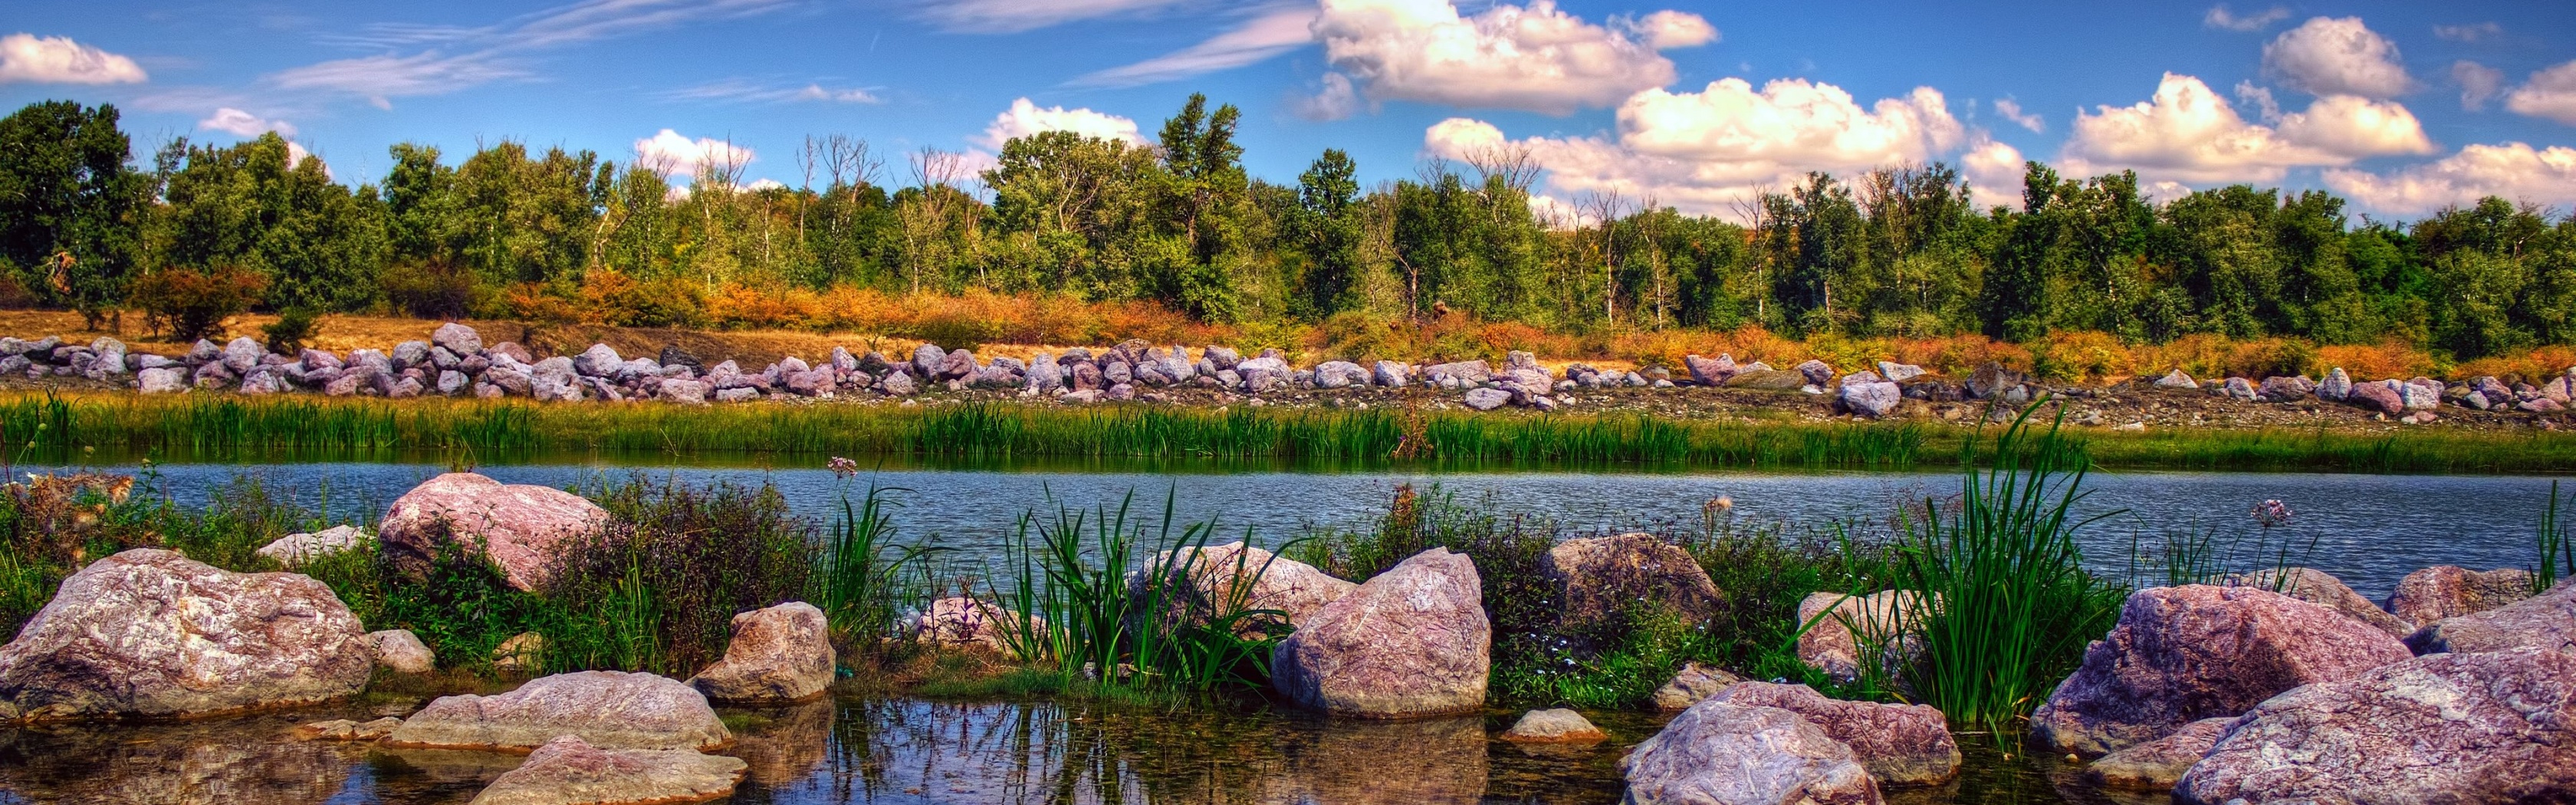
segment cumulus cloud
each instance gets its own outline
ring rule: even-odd
[[[692,139],[666,127],[652,137],[637,139],[633,144],[636,164],[659,173],[676,183],[684,185],[709,169],[718,174],[734,174],[755,159],[755,151],[726,140],[702,137]]]
[[[1973,203],[1981,207],[2003,206],[2020,207],[2027,160],[2017,148],[1982,135],[1974,138],[1958,158],[1958,165],[1971,190]]]
[[[1327,73],[1322,76],[1320,90],[1314,95],[1295,99],[1293,106],[1294,112],[1301,117],[1312,120],[1339,120],[1355,114],[1364,103],[1350,79],[1340,73]]]
[[[28,33],[15,33],[0,38],[0,82],[97,84],[138,83],[148,80],[146,72],[130,58],[77,42],[67,37],[37,37]]]
[[[2014,98],[2008,96],[1993,101],[1993,106],[1999,115],[2011,122],[2035,133],[2044,131],[2045,125],[2044,120],[2036,113],[2026,112]]]
[[[1140,135],[1138,124],[1130,118],[1099,112],[1086,108],[1038,107],[1027,98],[1020,98],[991,121],[978,144],[997,151],[1009,140],[1048,131],[1069,131],[1089,137],[1127,142],[1140,145],[1146,142]]]
[[[2073,173],[2086,174],[2128,168],[2155,179],[2192,183],[2278,182],[2292,166],[2344,166],[2361,157],[2429,152],[2433,150],[2417,119],[2400,104],[2345,95],[2321,97],[2305,111],[2281,115],[2277,127],[2246,122],[2233,106],[2196,77],[2166,73],[2152,100],[2125,107],[2102,106],[2092,113],[2078,112],[2061,159]]]
[[[1659,50],[1714,42],[1718,32],[1698,15],[1667,10],[1603,27],[1559,10],[1551,0],[1533,0],[1526,6],[1496,4],[1473,16],[1464,16],[1450,0],[1324,0],[1312,32],[1324,43],[1327,63],[1356,80],[1371,100],[1411,100],[1452,106],[1517,109],[1562,115],[1586,107],[1609,106],[1638,91],[1667,85],[1676,78],[1675,67]]]
[[[1275,8],[1254,17],[1239,26],[1193,46],[1147,60],[1082,76],[1069,83],[1080,86],[1126,87],[1165,82],[1248,65],[1313,42],[1312,26],[1318,13],[1314,6],[1294,5]]]
[[[243,138],[255,137],[265,132],[274,131],[285,137],[292,137],[298,130],[288,121],[265,119],[240,109],[225,106],[197,123],[198,129],[224,132]]]
[[[1700,92],[1672,93],[1658,88],[1637,94],[1619,107],[1617,135],[1510,139],[1492,123],[1463,117],[1448,119],[1426,129],[1424,145],[1429,154],[1466,160],[1501,149],[1524,149],[1547,172],[1546,189],[1559,199],[1614,191],[1630,198],[1655,198],[1658,202],[1702,214],[1734,214],[1736,205],[1766,188],[1785,188],[1810,171],[1850,173],[1884,166],[1928,162],[1957,148],[1967,137],[1962,125],[1948,112],[1942,93],[1927,87],[1864,106],[1839,87],[1796,79],[1772,81],[1758,91],[1739,78],[1713,82]]]
[[[2286,7],[2276,6],[2251,14],[2239,14],[2231,10],[2227,4],[2221,3],[2207,10],[2203,18],[2204,27],[2246,33],[2260,31],[2288,18],[2291,13]]]
[[[2448,25],[2437,25],[2432,28],[2437,38],[2449,41],[2475,43],[2500,38],[2504,32],[2498,23],[2492,21],[2472,24]]]
[[[2383,174],[2349,169],[2327,170],[2322,177],[2328,187],[2374,210],[2390,214],[2419,215],[2450,206],[2472,204],[2486,196],[2547,205],[2576,204],[2576,148],[2555,146],[2540,150],[2519,141],[2496,145],[2471,144],[2449,157]]]
[[[2466,60],[2460,60],[2453,64],[2450,71],[2453,79],[2461,88],[2461,104],[2463,109],[2474,111],[2482,110],[2487,102],[2502,93],[2505,77],[2501,70]]]
[[[2413,85],[2394,43],[2366,27],[2359,17],[2333,18],[2319,16],[2281,34],[2264,47],[2264,70],[2297,88],[2314,95],[2349,94],[2383,99],[2408,92]]]
[[[2514,89],[2505,99],[2506,108],[2519,114],[2549,119],[2576,126],[2576,61],[2570,61],[2533,73],[2524,84]]]

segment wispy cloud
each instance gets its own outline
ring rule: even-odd
[[[916,17],[944,30],[965,33],[1016,33],[1081,20],[1154,11],[1186,5],[1185,0],[923,0],[917,4]]]
[[[1069,83],[1079,86],[1123,87],[1159,83],[1249,65],[1316,41],[1311,28],[1320,11],[1313,5],[1293,4],[1272,6],[1240,25],[1191,47],[1143,61],[1078,77]]]
[[[691,101],[712,101],[734,103],[782,103],[815,102],[872,104],[883,103],[884,99],[875,89],[862,87],[836,88],[827,87],[818,82],[810,82],[801,86],[760,83],[744,79],[728,79],[659,93],[666,100]]]
[[[445,94],[492,82],[534,75],[527,63],[534,52],[687,23],[754,15],[786,7],[793,0],[585,0],[481,26],[426,25],[394,23],[372,25],[353,33],[330,36],[324,41],[348,46],[386,49],[385,53],[322,62],[272,73],[267,81],[280,89],[334,92],[357,96],[388,109],[392,98]]]
[[[2239,14],[2231,10],[2227,4],[2221,3],[2207,10],[2203,19],[2204,27],[2246,33],[2260,31],[2289,18],[2292,14],[2286,7],[2276,6],[2251,14]]]
[[[2472,43],[2501,38],[2504,32],[2501,26],[2497,23],[2491,21],[2472,24],[2446,25],[2437,25],[2432,28],[2437,38],[2449,41]]]
[[[2035,133],[2045,131],[2045,122],[2038,114],[2025,111],[2015,98],[2008,96],[1994,101],[1992,105],[1999,115],[2019,126]]]

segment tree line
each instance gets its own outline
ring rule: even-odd
[[[1053,131],[1006,141],[989,169],[970,174],[965,155],[933,149],[889,155],[850,135],[809,137],[795,155],[799,183],[744,185],[741,164],[705,164],[680,184],[668,166],[502,141],[454,161],[434,146],[395,144],[386,175],[350,186],[273,134],[222,146],[174,139],[138,161],[113,106],[41,101],[0,120],[0,268],[13,300],[104,315],[161,272],[230,272],[264,309],[509,316],[543,300],[589,299],[623,325],[689,325],[710,294],[856,286],[898,293],[992,292],[1155,303],[1207,322],[1320,322],[1340,315],[1397,319],[1456,313],[1565,331],[1764,328],[1797,335],[1930,337],[1971,332],[2023,342],[2057,331],[2102,331],[2139,343],[2209,332],[2235,338],[2289,336],[2330,344],[2400,341],[2465,359],[2576,339],[2576,217],[2493,198],[2403,224],[2353,215],[2335,195],[2234,185],[2153,202],[2132,172],[2077,179],[2029,162],[2017,206],[1976,207],[1963,176],[1947,165],[1889,167],[1843,178],[1817,173],[1733,210],[1741,223],[1609,193],[1533,207],[1538,168],[1527,152],[1507,147],[1418,165],[1413,177],[1364,187],[1348,153],[1328,148],[1290,185],[1248,176],[1235,137],[1240,111],[1194,94],[1145,144]]]

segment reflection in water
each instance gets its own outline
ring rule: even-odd
[[[1528,803],[1610,805],[1621,797],[1617,757],[1661,727],[1663,716],[1634,713],[1589,714],[1613,739],[1592,747],[1513,745],[1492,740],[1517,714],[1498,711],[1474,716],[1391,722],[1335,720],[1249,701],[1221,700],[1164,709],[1076,702],[968,703],[909,699],[845,699],[774,709],[727,709],[738,742],[726,752],[747,760],[751,771],[731,802],[741,805],[927,805],[1409,805],[1413,803]],[[361,705],[196,722],[0,730],[0,803],[282,803],[286,805],[462,805],[522,757],[480,752],[385,750],[340,743],[298,743],[285,736],[294,723],[365,714]],[[2145,805],[2150,798],[2115,798],[2083,784],[2073,766],[2008,760],[1985,739],[1962,736],[1966,772],[1953,784],[1927,789],[1890,789],[1888,800],[1898,804]]]

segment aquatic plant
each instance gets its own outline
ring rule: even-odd
[[[2538,557],[2532,575],[2532,593],[2537,596],[2556,585],[2561,578],[2576,573],[2576,539],[2571,538],[2569,525],[2561,520],[2560,509],[2561,503],[2559,481],[2552,480],[2550,491],[2538,524],[2536,542]]]
[[[939,551],[932,546],[899,542],[890,509],[898,504],[891,496],[907,490],[872,485],[855,503],[843,492],[839,517],[830,524],[813,581],[813,603],[824,612],[837,639],[860,648],[871,648],[893,633],[898,613],[921,600],[929,585],[929,559]],[[832,469],[844,479],[855,473],[855,462],[835,457]],[[906,578],[907,568],[922,573],[916,582]],[[851,464],[845,474],[842,462]]]

